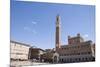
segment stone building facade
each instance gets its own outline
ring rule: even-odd
[[[57,53],[58,52],[60,56],[59,60],[61,61],[59,62],[64,62],[62,63],[67,62],[69,62],[67,63],[72,62],[82,62],[95,61],[95,52],[92,46],[93,46],[93,45],[92,41],[88,40],[90,41],[83,41],[85,40],[81,41],[77,41],[77,37],[72,38],[74,37],[70,38],[70,39],[73,41],[69,43],[71,44],[65,45],[61,45],[61,47],[57,49]],[[80,38],[79,40],[81,40]],[[74,41],[74,39],[75,39],[75,40]],[[68,42],[69,42],[69,41],[68,40]]]
[[[44,55],[44,50],[39,48],[35,48],[31,47],[29,50],[29,59],[33,61],[41,62],[42,61],[41,56],[43,53]]]
[[[28,60],[29,55],[29,51],[30,45],[18,42],[14,41],[10,41],[10,56],[11,60]]]
[[[41,55],[41,59],[45,60],[43,61],[45,62],[54,63],[58,63],[59,61],[59,54],[55,51],[51,50],[53,51],[45,52],[45,53]]]
[[[61,36],[60,38],[61,34],[60,30],[61,32],[60,27],[61,29],[60,24],[61,24],[60,21],[60,17],[61,16],[57,15],[56,20],[56,30],[55,45],[56,51],[59,55],[59,61],[60,63],[64,63],[79,62],[84,62],[91,61],[95,61],[95,45],[92,44],[94,43],[90,40],[86,41],[84,39],[80,34],[81,33],[76,34],[78,35],[74,37],[68,36],[68,44],[64,45],[61,45],[61,38],[60,40]]]

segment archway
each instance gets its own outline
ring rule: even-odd
[[[58,56],[54,56],[54,63],[57,63],[58,62],[57,57]]]

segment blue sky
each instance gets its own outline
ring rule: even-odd
[[[48,48],[54,48],[55,46],[55,29],[56,15],[59,14],[61,18],[61,41],[62,45],[65,44],[67,44],[67,37],[68,35],[72,36],[76,36],[77,33],[79,33],[87,40],[93,40],[91,41],[95,42],[95,6],[91,5],[84,5],[60,4],[49,3],[33,2],[14,1],[12,0],[11,3],[11,30],[10,34],[11,36],[11,40],[13,40],[30,44],[37,47],[45,49]]]

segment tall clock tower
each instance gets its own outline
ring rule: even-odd
[[[60,27],[60,16],[58,14],[56,17],[56,45],[55,43],[56,50],[60,48],[61,44],[61,43],[60,40],[61,42],[60,37],[60,33],[61,35],[60,29],[61,25]]]

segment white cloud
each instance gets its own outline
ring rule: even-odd
[[[32,33],[36,34],[37,32],[34,30],[28,27],[24,27],[24,31],[25,30]]]
[[[88,34],[85,34],[84,37],[87,38],[88,38]]]
[[[32,21],[32,25],[33,23],[34,25],[38,23],[34,21]]]
[[[24,27],[24,30],[30,31],[30,28],[28,27]]]
[[[89,36],[88,34],[84,34],[83,37],[85,40],[88,40]]]

